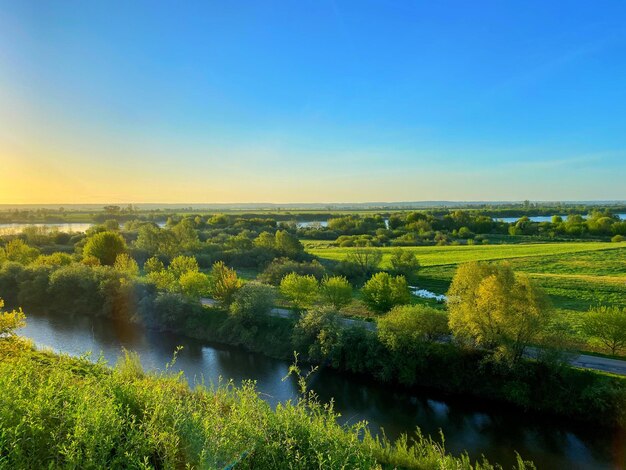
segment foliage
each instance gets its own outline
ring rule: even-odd
[[[280,284],[280,294],[293,304],[295,308],[300,309],[312,305],[319,295],[319,285],[317,279],[311,275],[301,275],[294,273],[290,273],[283,278]]]
[[[353,292],[352,286],[344,276],[334,276],[332,277],[324,277],[320,286],[320,295],[322,302],[326,303],[338,310],[350,304],[352,300]]]
[[[144,271],[148,274],[155,272],[159,272],[164,271],[165,267],[162,261],[157,257],[154,256],[150,258],[144,263]]]
[[[468,263],[459,267],[448,292],[448,306],[450,314],[450,328],[457,339],[473,341],[476,345],[494,350],[511,362],[516,362],[522,357],[525,347],[538,338],[546,325],[550,314],[550,308],[544,293],[532,283],[528,276],[521,274],[516,275],[508,264]]]
[[[108,231],[103,232],[100,232],[88,238],[83,249],[83,255],[87,257],[92,256],[98,259],[102,265],[113,266],[118,255],[125,253],[127,248],[125,240],[119,233]]]
[[[119,272],[127,275],[133,277],[139,276],[139,268],[137,262],[131,257],[126,253],[122,253],[117,256],[113,267]]]
[[[170,263],[168,270],[176,279],[180,279],[182,275],[188,272],[197,272],[199,268],[196,258],[192,256],[185,256],[181,255],[174,258]]]
[[[436,341],[449,334],[447,314],[441,310],[422,305],[406,305],[394,307],[389,313],[377,319],[379,339],[387,347],[393,350],[404,351],[411,351],[420,341]]]
[[[63,266],[67,266],[73,262],[73,258],[68,254],[60,252],[56,252],[48,255],[39,255],[33,263],[39,265],[55,267]]]
[[[347,254],[345,262],[350,266],[354,266],[357,270],[359,275],[365,278],[372,275],[378,268],[382,259],[382,252],[376,249],[370,248],[352,248]]]
[[[409,303],[411,299],[411,295],[406,280],[403,276],[392,276],[385,272],[381,272],[374,275],[366,282],[361,291],[363,301],[373,310],[379,313],[383,313],[388,311],[395,306]]]
[[[100,363],[92,365],[85,360],[32,351],[25,346],[9,348],[5,343],[0,350],[0,387],[3,391],[3,404],[0,408],[0,451],[3,467],[12,468],[225,468],[234,465],[240,469],[378,468],[399,466],[409,469],[440,468],[465,470],[494,468],[486,463],[471,464],[467,456],[452,457],[439,445],[417,433],[410,442],[405,436],[395,444],[374,438],[362,422],[351,426],[339,426],[332,405],[321,405],[308,393],[297,401],[278,405],[275,410],[259,398],[251,382],[235,388],[232,383],[222,383],[210,389],[199,385],[192,391],[178,375],[145,373],[137,356],[127,352],[113,371]]]
[[[309,310],[301,316],[294,329],[292,339],[294,348],[305,353],[308,359],[319,362],[332,355],[339,346],[340,338],[340,331],[337,314],[333,309],[326,307],[320,307]]]
[[[15,262],[26,265],[36,259],[39,254],[39,250],[28,245],[22,239],[13,239],[7,243],[5,247],[0,247],[0,265],[4,262]]]
[[[210,295],[212,284],[209,276],[203,273],[195,271],[188,271],[183,273],[179,279],[180,290],[185,295],[191,298],[196,299]]]
[[[392,270],[395,274],[402,275],[407,279],[411,280],[415,278],[416,273],[420,266],[420,264],[414,252],[400,248],[395,248],[392,252],[389,260]]]
[[[583,322],[583,331],[594,340],[598,342],[604,346],[605,350],[613,355],[624,351],[626,347],[626,307],[612,306],[600,306],[592,309],[589,313],[585,315]]]
[[[242,319],[253,320],[261,318],[269,314],[274,304],[276,295],[274,288],[265,284],[254,282],[250,282],[245,284],[235,293],[233,301],[230,307],[231,314]]]
[[[232,303],[234,296],[244,283],[238,278],[236,271],[228,267],[222,262],[218,262],[213,265],[211,272],[211,294],[216,300],[220,301],[223,305],[228,306]]]
[[[4,300],[0,297],[0,340],[1,340],[13,335],[15,330],[25,325],[25,316],[21,309],[9,311],[4,311]]]
[[[325,274],[325,268],[316,260],[309,262],[298,262],[285,257],[274,259],[260,275],[259,280],[266,283],[278,286],[283,278],[288,274],[293,273],[304,275],[313,275],[317,280],[321,280]]]

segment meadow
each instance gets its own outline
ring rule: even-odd
[[[446,293],[458,265],[472,261],[507,261],[512,265],[514,270],[527,273],[549,294],[556,308],[568,311],[586,311],[592,306],[600,304],[622,305],[626,303],[626,243],[581,242],[559,243],[504,245],[436,246],[402,247],[416,254],[421,266],[418,285],[439,294]],[[337,261],[345,259],[352,248],[342,248],[306,241],[305,245],[308,252],[323,259]],[[393,248],[375,248],[383,252],[382,268],[388,268]]]

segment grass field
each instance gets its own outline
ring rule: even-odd
[[[419,286],[439,293],[446,293],[458,264],[473,261],[491,261],[508,260],[516,271],[526,272],[544,288],[552,299],[555,306],[560,309],[574,311],[586,311],[591,306],[599,304],[611,304],[622,305],[626,304],[626,243],[578,242],[564,243],[530,244],[522,245],[498,245],[411,247],[402,248],[416,253],[421,265]],[[321,258],[333,260],[343,260],[353,248],[324,247],[320,244],[307,244],[307,251]],[[377,248],[383,252],[383,267],[388,267],[390,254],[393,248]]]

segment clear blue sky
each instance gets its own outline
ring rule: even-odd
[[[0,0],[0,172],[13,175],[0,186],[0,203],[75,202],[310,202],[423,200],[626,199],[626,1],[458,1],[396,2],[380,1],[186,2]]]

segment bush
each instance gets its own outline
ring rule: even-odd
[[[421,341],[432,341],[440,339],[449,333],[447,314],[441,310],[422,305],[406,305],[393,308],[389,313],[378,319],[378,335],[382,343],[387,347],[393,350],[404,351],[410,351]]]
[[[101,264],[112,266],[115,262],[118,255],[126,252],[127,247],[124,239],[119,233],[106,231],[95,234],[89,237],[83,249],[83,256],[88,257],[93,256],[99,260]]]
[[[282,280],[287,274],[294,273],[301,275],[310,275],[314,277],[319,281],[325,276],[325,269],[318,261],[306,262],[297,262],[287,258],[277,258],[271,262],[259,277],[260,281],[273,285],[278,286]]]
[[[352,287],[345,277],[339,276],[335,276],[333,277],[325,277],[322,281],[320,290],[322,301],[330,305],[336,309],[340,309],[348,305],[352,300]]]
[[[230,307],[231,314],[239,318],[249,320],[257,320],[270,314],[270,312],[275,302],[275,290],[270,286],[261,283],[253,282],[249,282],[241,287],[234,296],[234,299]]]
[[[361,290],[363,300],[371,309],[379,313],[383,313],[388,311],[395,306],[409,303],[411,299],[411,295],[406,280],[403,276],[392,276],[385,272],[374,274],[366,283]]]

